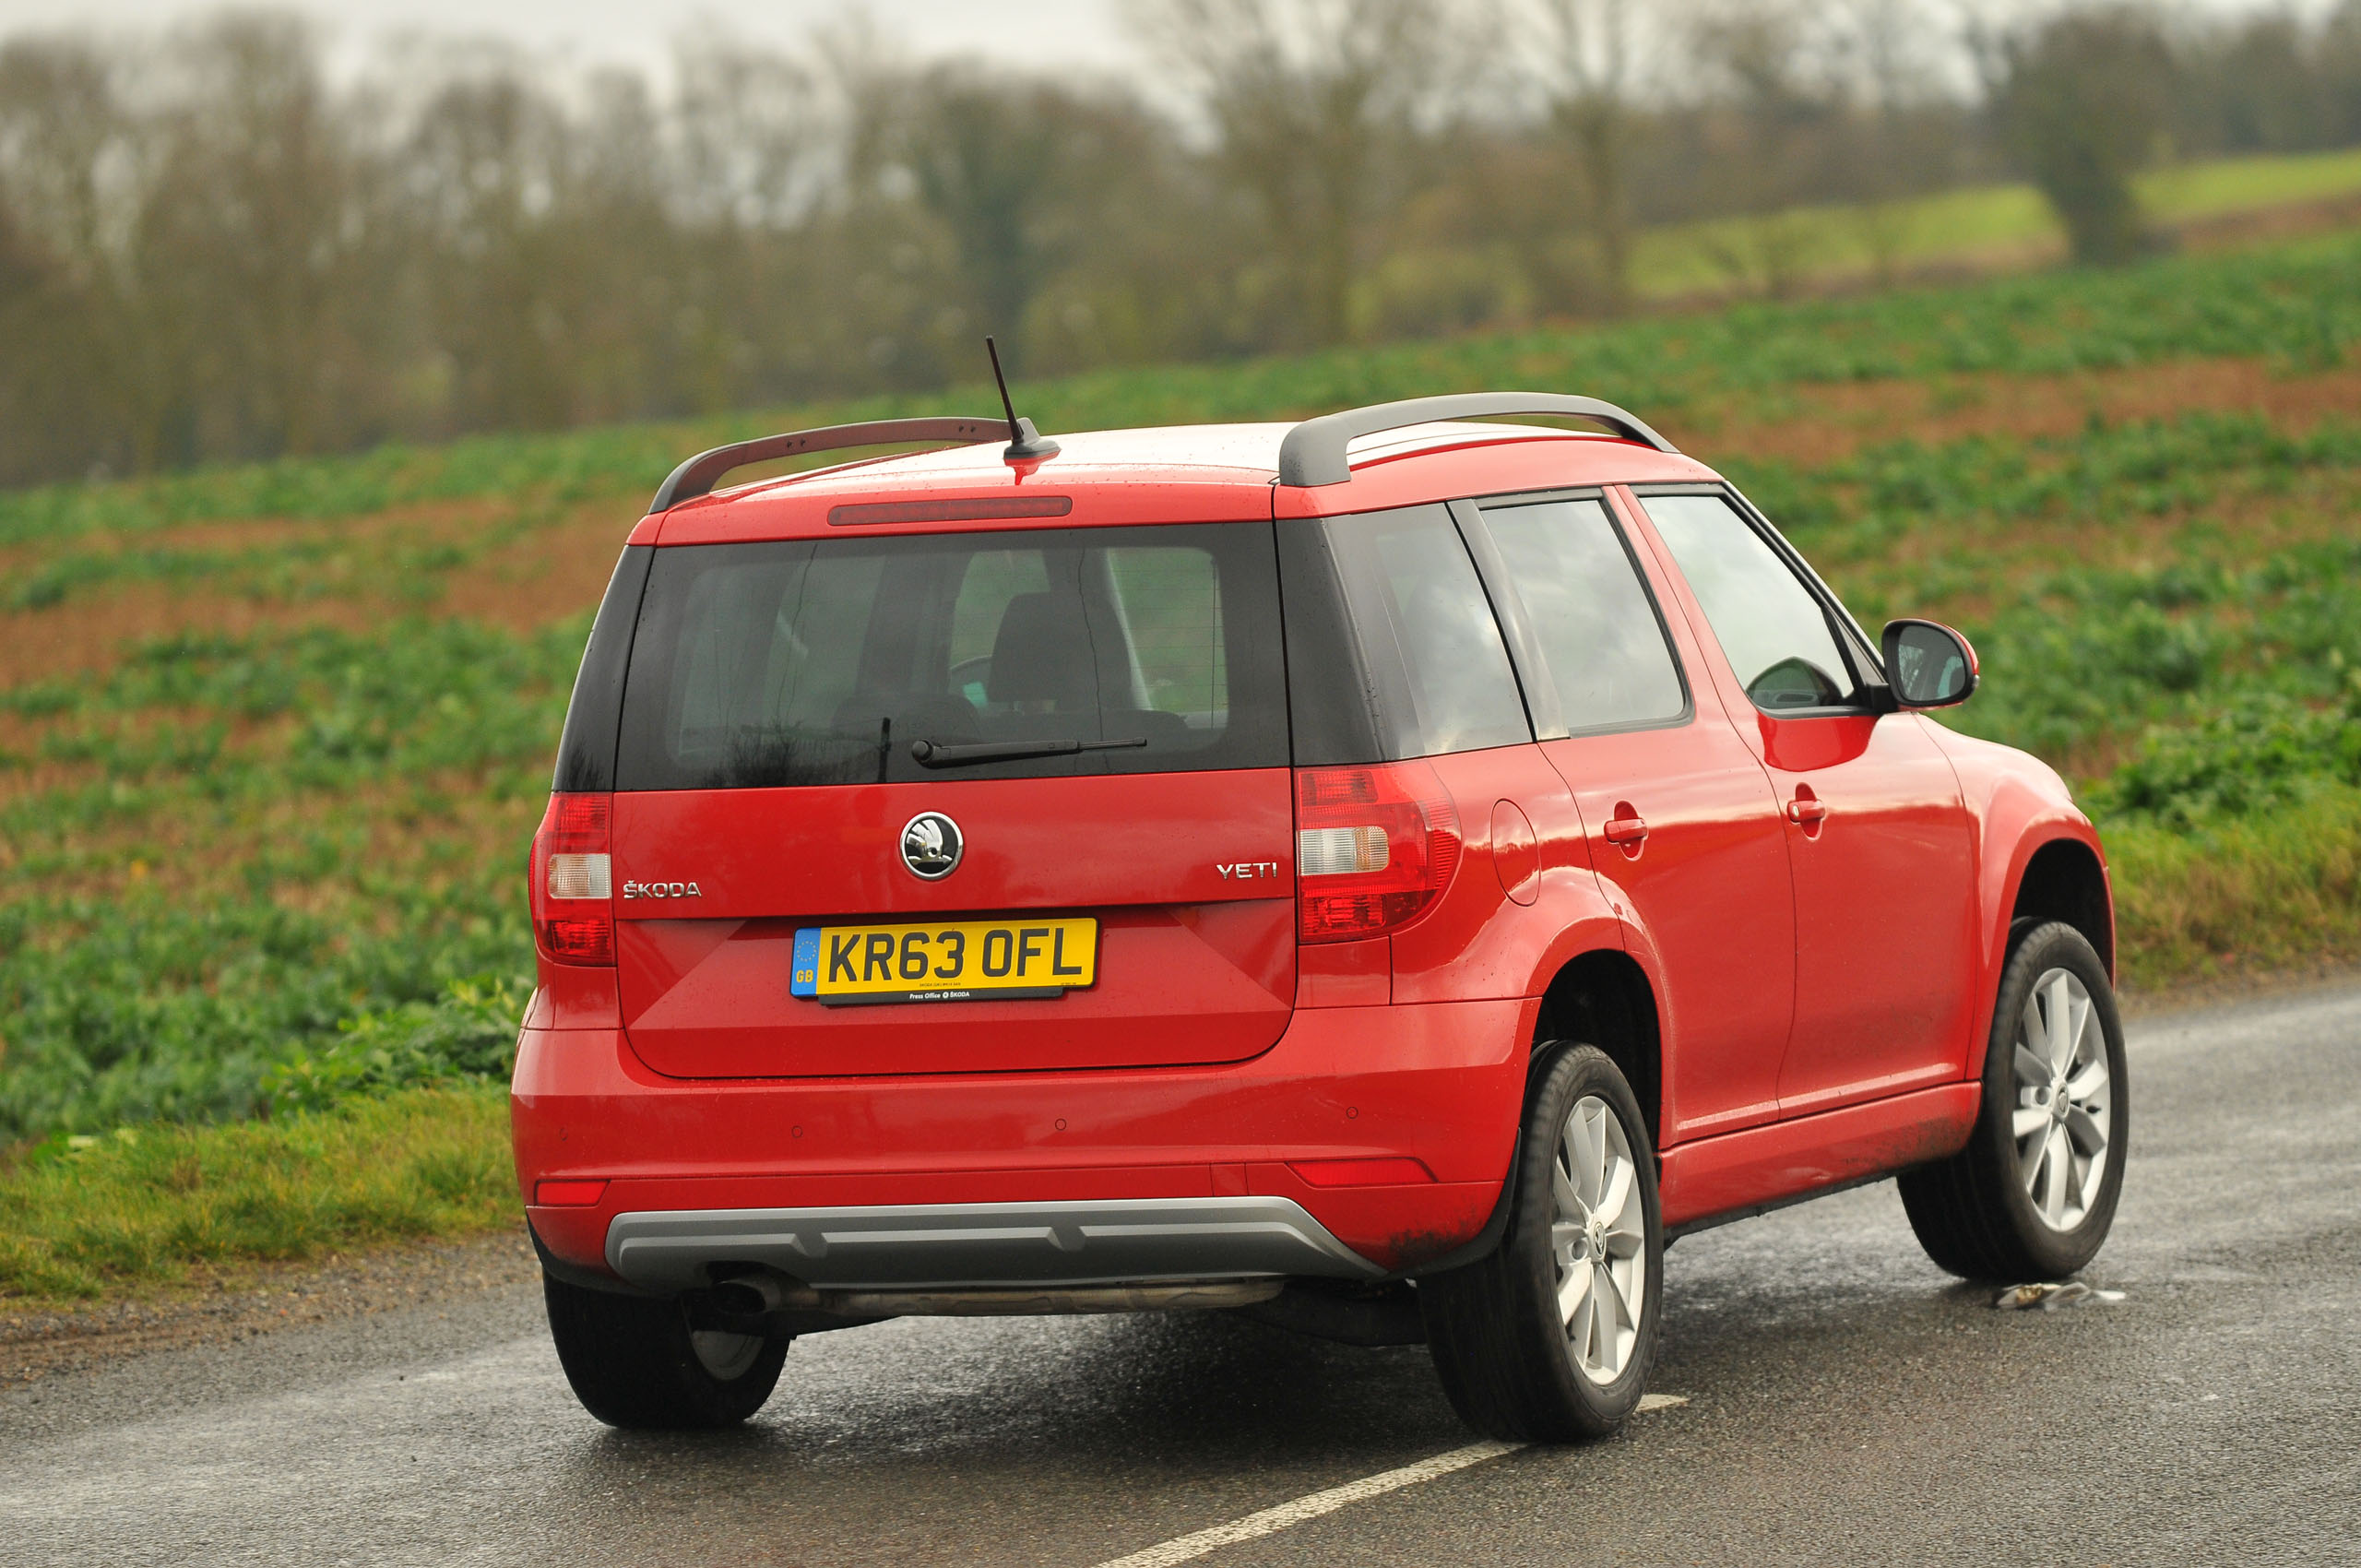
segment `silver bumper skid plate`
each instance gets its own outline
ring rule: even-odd
[[[624,1213],[611,1222],[606,1258],[617,1274],[642,1289],[670,1291],[709,1285],[715,1265],[761,1265],[820,1289],[971,1289],[1098,1285],[1266,1277],[1379,1277],[1384,1271],[1348,1249],[1294,1201],[1270,1195],[794,1209],[730,1209]]]

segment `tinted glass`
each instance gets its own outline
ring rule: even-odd
[[[623,550],[599,610],[570,699],[552,788],[558,792],[605,792],[612,789],[621,703],[635,625],[654,551],[647,546],[628,546]]]
[[[1687,711],[1687,697],[1662,626],[1632,561],[1601,501],[1570,500],[1485,508],[1483,516],[1525,608],[1560,698],[1564,723],[1572,731],[1645,726],[1677,719]]]
[[[1757,706],[1768,711],[1849,705],[1857,701],[1856,683],[1821,603],[1769,543],[1727,500],[1713,495],[1647,495],[1642,502],[1702,607],[1731,667]]]
[[[1531,733],[1503,640],[1470,558],[1445,507],[1431,506],[1331,519],[1325,530],[1359,655],[1377,696],[1382,744],[1391,757],[1399,758],[1477,749],[1530,741]]]
[[[616,787],[623,790],[832,784],[936,778],[1003,778],[1285,766],[1287,758],[1272,535],[1267,526],[1228,525],[849,539],[658,549],[654,555],[624,692]],[[919,740],[933,747],[1110,741],[1133,743],[1059,754],[921,767],[910,749]]]

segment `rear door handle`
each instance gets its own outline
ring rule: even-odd
[[[1828,815],[1828,807],[1826,802],[1812,797],[1799,796],[1788,802],[1786,814],[1790,821],[1800,826],[1819,823]]]
[[[1646,824],[1639,816],[1610,818],[1604,826],[1602,832],[1607,841],[1620,846],[1637,844],[1645,838],[1648,831]]]

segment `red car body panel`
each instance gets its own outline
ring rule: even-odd
[[[1629,533],[1688,678],[1693,711],[1678,725],[1426,757],[1455,811],[1463,852],[1442,897],[1389,937],[1299,945],[1290,770],[614,794],[613,881],[698,878],[699,893],[648,916],[615,901],[617,968],[543,964],[520,1040],[513,1099],[516,1168],[535,1234],[565,1265],[604,1273],[607,1226],[628,1211],[1261,1195],[1289,1197],[1364,1259],[1406,1271],[1477,1240],[1497,1207],[1515,1139],[1543,995],[1569,963],[1603,953],[1636,965],[1654,998],[1661,1052],[1658,1137],[1666,1222],[1689,1226],[1953,1153],[1977,1116],[1976,1068],[2018,887],[2045,843],[2098,844],[2055,774],[2023,754],[1962,738],[1916,715],[1773,719],[1753,709],[1630,485],[1718,482],[1701,463],[1626,441],[1516,428],[1449,427],[1360,448],[1347,483],[1299,489],[1275,483],[1279,425],[1074,435],[1051,461],[1008,465],[989,446],[864,462],[697,498],[639,523],[631,542],[657,546],[831,536],[830,509],[855,501],[1057,494],[1072,501],[1061,517],[896,525],[896,533],[1323,517],[1457,499],[1600,487]],[[1097,985],[1051,1000],[825,1010],[783,995],[783,946],[799,924],[1018,910],[1097,916],[1104,935]],[[923,884],[896,863],[896,834],[919,809],[949,811],[977,848],[961,878]],[[1296,1169],[1309,1160],[1416,1159],[1432,1182],[1317,1185]],[[605,1182],[595,1204],[536,1204],[542,1181]],[[1280,866],[1268,883],[1225,881],[1214,867],[1248,859]],[[1816,823],[1788,819],[1798,796],[1826,804]]]
[[[1976,1048],[1987,1034],[2000,971],[2006,960],[2009,928],[2027,867],[2036,853],[2056,844],[2070,844],[2088,853],[2104,883],[2109,875],[2103,848],[2089,818],[2072,804],[2070,791],[2057,772],[2026,753],[1938,728],[1935,735],[1961,780],[1964,801],[1975,828],[1978,924],[1975,945],[1978,982],[1963,1074],[1970,1072]],[[2111,890],[2099,910],[2108,926],[2093,940],[2111,977],[2116,973]]]
[[[1981,1092],[1975,1083],[1956,1083],[1694,1142],[1665,1152],[1660,1173],[1660,1199],[1665,1224],[1676,1228],[1755,1209],[1949,1156],[1964,1146],[1976,1116]]]
[[[1563,963],[1582,951],[1613,947],[1620,942],[1617,923],[1593,873],[1572,800],[1536,747],[1525,745],[1429,758],[1451,793],[1465,837],[1463,863],[1439,905],[1392,939],[1392,1000],[1397,1004],[1539,995]],[[1515,870],[1504,875],[1493,830],[1504,804],[1534,837],[1513,847]],[[1523,885],[1525,866],[1533,866],[1529,903],[1507,896],[1511,876]]]

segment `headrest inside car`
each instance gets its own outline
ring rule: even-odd
[[[987,698],[996,703],[1054,703],[1060,709],[1077,710],[1096,706],[1096,655],[1078,597],[1045,591],[1016,595],[1008,601],[998,628],[987,685]]]

